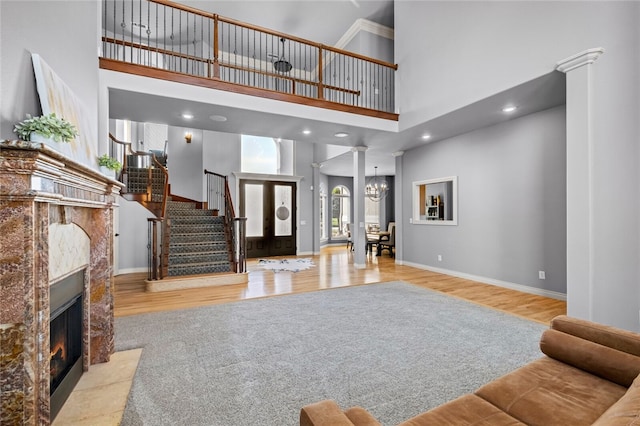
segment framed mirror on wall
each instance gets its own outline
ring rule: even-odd
[[[413,199],[412,197],[413,211],[412,219],[413,224],[444,225],[457,225],[457,176],[451,176],[427,180],[417,181],[413,182]]]

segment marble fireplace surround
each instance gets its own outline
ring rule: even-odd
[[[0,372],[0,392],[2,396],[0,411],[0,424],[50,425],[49,372],[49,323],[50,319],[49,286],[78,269],[85,268],[85,305],[83,370],[87,370],[90,364],[107,362],[114,350],[113,335],[113,212],[121,184],[39,143],[0,140]]]

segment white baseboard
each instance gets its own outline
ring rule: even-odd
[[[480,276],[430,266],[407,261],[400,262],[396,261],[396,263],[421,269],[453,276],[492,285],[528,293],[565,301],[567,300],[566,294],[519,284],[508,282]]]
[[[121,275],[125,274],[138,273],[147,272],[147,268],[145,267],[141,267],[143,268],[132,268],[120,269],[113,275]]]
[[[303,256],[312,255],[315,253],[312,251],[307,251],[303,252],[299,252],[298,251],[297,256]]]

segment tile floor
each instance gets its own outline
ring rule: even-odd
[[[89,371],[84,373],[52,424],[54,426],[116,426],[120,424],[135,372],[143,349],[134,349],[114,353],[108,363],[98,364],[90,366]]]

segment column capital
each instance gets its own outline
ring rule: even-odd
[[[364,146],[354,146],[356,147],[352,147],[351,150],[353,152],[362,152],[367,151],[368,147]]]
[[[594,63],[605,50],[601,47],[586,50],[566,58],[560,61],[556,65],[556,70],[566,73],[574,69],[578,68],[582,66],[587,65]]]
[[[311,163],[312,168],[318,168],[318,169],[324,166],[323,165],[322,163],[312,162],[314,163]]]
[[[403,151],[395,151],[397,152],[393,152],[392,155],[394,157],[398,157],[403,156],[405,152]]]

